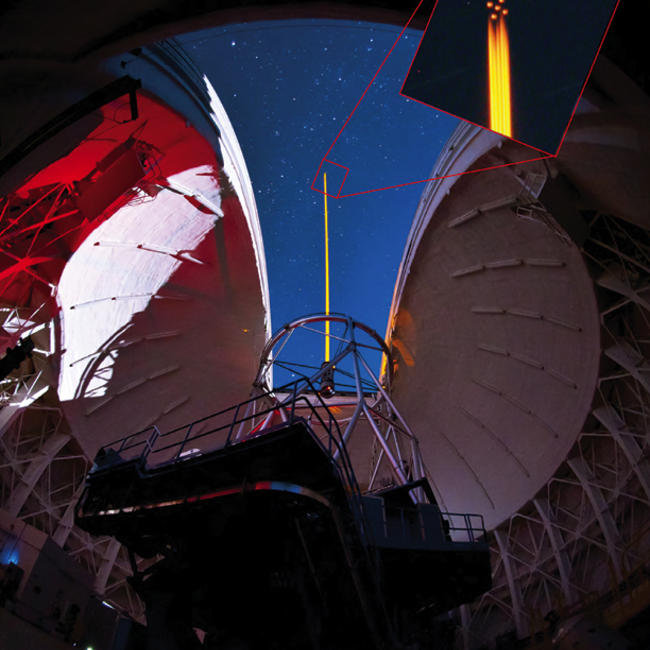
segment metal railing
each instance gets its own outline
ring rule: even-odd
[[[161,434],[158,428],[154,425],[147,428],[101,447],[97,454],[99,458],[105,458],[109,457],[111,451],[119,454],[120,460],[125,461],[139,459],[146,459]],[[129,454],[125,454],[132,449],[141,449],[140,453]]]
[[[156,426],[152,426],[109,443],[100,448],[93,471],[133,461],[139,461],[142,467],[161,467],[184,461],[188,458],[233,445],[243,441],[298,422],[306,423],[313,438],[330,457],[348,493],[360,497],[360,491],[348,453],[337,421],[310,381],[304,377],[278,389],[266,392],[162,434]],[[310,424],[318,423],[325,434],[324,442],[316,435]],[[309,412],[309,422],[303,417],[296,414],[297,408],[304,412],[305,407]],[[317,403],[313,404],[306,394],[317,397]],[[279,416],[280,423],[273,423],[273,415]],[[277,393],[287,394],[281,401],[277,397]],[[108,459],[103,464],[99,459]]]
[[[487,542],[483,516],[479,514],[465,513],[455,513],[440,511],[441,518],[449,524],[449,534],[452,542]]]
[[[386,505],[377,496],[363,500],[363,507],[376,542],[382,545],[411,548],[443,548],[450,544],[466,543],[473,544],[486,543],[486,532],[482,516],[477,514],[463,513],[453,513],[442,511],[432,504],[418,504],[414,507],[405,508]]]

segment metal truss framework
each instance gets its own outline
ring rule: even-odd
[[[569,457],[540,495],[508,520],[491,538],[494,588],[480,599],[456,613],[465,649],[477,647],[512,629],[514,621],[519,636],[531,635],[547,626],[544,616],[551,610],[566,612],[586,610],[600,598],[647,566],[650,549],[650,426],[650,368],[648,364],[650,336],[650,250],[647,233],[613,217],[591,213],[591,236],[583,245],[584,257],[592,269],[600,300],[604,362],[591,416]],[[94,539],[73,525],[73,510],[89,463],[69,433],[60,410],[47,390],[46,362],[54,350],[54,337],[44,304],[33,308],[3,307],[3,332],[13,340],[30,333],[37,342],[33,361],[23,372],[14,374],[2,385],[0,417],[0,506],[49,535],[95,577],[97,588],[108,602],[143,621],[143,606],[126,581],[132,570],[125,550],[110,538]],[[397,443],[404,427],[381,416],[381,408],[360,413],[359,418],[376,424],[393,450],[395,472],[402,467],[397,456],[408,448]],[[387,470],[386,453],[376,438],[371,453],[374,478],[382,463]]]
[[[268,385],[273,367],[289,370],[305,379],[304,390],[327,379],[339,385],[351,380],[352,394],[349,398],[350,418],[337,418],[342,431],[343,441],[349,446],[358,423],[362,420],[369,425],[372,437],[370,445],[371,449],[370,469],[366,490],[371,491],[380,487],[380,478],[399,484],[429,476],[423,461],[417,439],[389,396],[392,373],[392,362],[388,348],[379,335],[368,327],[342,314],[315,314],[297,319],[283,326],[269,341],[262,352],[260,366],[253,390],[271,390]],[[330,340],[335,351],[330,359],[319,367],[283,361],[283,351],[296,332],[308,333]],[[371,351],[382,356],[386,370],[380,380],[363,354]],[[424,495],[419,493],[418,498],[424,499]]]
[[[35,308],[1,307],[3,343],[14,342],[23,336],[30,335],[36,344],[32,359],[4,380],[0,386],[0,508],[48,535],[95,577],[95,589],[112,605],[139,620],[144,620],[143,605],[127,582],[131,569],[127,552],[112,538],[95,539],[74,525],[74,510],[91,463],[72,436],[55,395],[48,382],[50,370],[48,361],[54,352],[53,322],[41,319],[48,314],[46,304]]]
[[[587,211],[590,233],[581,250],[592,272],[601,307],[603,364],[592,412],[568,459],[537,497],[512,516],[491,537],[494,589],[456,614],[465,648],[475,648],[516,627],[518,636],[531,635],[547,626],[544,616],[550,611],[584,611],[625,582],[632,585],[650,558],[650,326],[650,245],[647,232],[615,217]],[[0,277],[4,296],[9,292],[15,303],[0,308],[0,345],[13,345],[22,336],[30,335],[37,342],[33,360],[0,384],[0,507],[48,534],[96,577],[96,586],[108,601],[142,621],[144,608],[125,580],[132,573],[126,552],[109,538],[95,540],[73,525],[73,510],[89,461],[75,443],[50,388],[48,359],[56,350],[49,295],[59,274],[56,259],[70,254],[66,240],[79,225],[69,186],[62,184],[32,191],[28,197],[10,197],[0,203],[0,251],[5,266]],[[404,461],[409,455],[409,427],[393,418],[391,401],[373,405],[364,400],[357,417],[375,427],[369,484],[371,488],[382,465],[403,480]],[[543,180],[532,178],[517,207],[518,217],[540,220],[564,239],[568,238],[537,199]],[[416,475],[426,471],[416,465],[417,451],[409,463]],[[16,307],[20,301],[34,306]]]
[[[52,296],[63,262],[69,255],[76,235],[88,222],[81,219],[69,186],[62,184],[30,190],[26,196],[12,195],[0,201],[0,282],[3,296],[13,303],[0,306],[0,349],[13,346],[22,338],[30,336],[35,345],[32,358],[24,362],[19,369],[0,381],[0,508],[50,536],[95,577],[97,591],[109,602],[137,619],[143,620],[143,606],[126,581],[131,572],[127,554],[115,541],[108,539],[95,540],[73,525],[74,508],[89,467],[89,461],[73,439],[51,386],[55,384],[52,360],[56,354],[55,310]]]
[[[489,535],[492,554],[493,588],[478,600],[453,613],[459,628],[456,644],[466,650],[487,646],[502,636],[535,637],[549,629],[548,613],[564,618],[576,614],[597,613],[612,625],[623,623],[621,598],[632,599],[634,587],[650,579],[650,239],[647,232],[615,217],[587,211],[583,215],[590,226],[590,235],[580,248],[593,276],[600,307],[602,350],[601,374],[590,417],[567,459],[540,493]]]
[[[60,408],[39,403],[22,409],[0,438],[0,507],[5,511],[48,535],[95,578],[95,590],[118,609],[143,620],[143,606],[126,581],[131,572],[128,555],[121,545],[111,538],[95,539],[74,525],[74,508],[82,490],[85,476],[91,464],[71,436]]]
[[[73,511],[89,463],[69,431],[54,390],[58,360],[55,329],[58,308],[53,297],[65,262],[89,233],[110,214],[106,210],[98,214],[80,200],[80,193],[102,173],[99,165],[81,180],[72,169],[70,178],[38,187],[33,183],[0,198],[0,294],[6,306],[0,303],[0,349],[14,345],[21,336],[30,335],[36,343],[34,357],[0,384],[0,509],[10,508],[22,519],[42,530],[96,576],[96,586],[108,602],[139,620],[144,620],[143,605],[125,580],[132,572],[126,551],[107,538],[96,540],[74,526]],[[151,45],[128,61],[145,62],[144,75],[150,75],[153,87],[161,74],[166,85],[171,80],[196,106],[212,136],[207,140],[230,157],[254,242],[264,306],[268,314],[268,286],[262,240],[252,188],[235,133],[209,81],[174,40]],[[162,152],[140,138],[140,131],[133,131],[131,145],[146,173],[139,184],[126,192],[111,207],[149,202],[158,190],[185,194],[186,189],[170,184],[159,168]],[[116,104],[102,115],[108,129],[134,118],[134,93],[125,104]],[[193,192],[191,198],[221,217],[220,210]],[[95,364],[97,385],[106,377],[105,367]],[[101,349],[96,354],[108,364],[112,349]],[[153,338],[174,333],[154,333]],[[177,408],[183,399],[170,406]],[[164,251],[177,256],[177,251]]]
[[[47,534],[95,578],[95,589],[107,602],[138,620],[144,620],[144,607],[126,580],[132,573],[128,552],[113,538],[94,538],[74,525],[74,510],[91,463],[72,436],[55,394],[44,381],[38,399],[26,400],[19,391],[35,375],[41,377],[54,348],[41,350],[43,359],[34,358],[33,368],[22,368],[10,378],[12,391],[8,390],[0,416],[8,414],[0,439],[0,508]],[[262,386],[268,378],[268,366],[282,364],[278,353],[297,328],[324,336],[319,328],[326,319],[342,324],[342,333],[333,328],[331,335],[337,349],[329,365],[334,367],[340,383],[352,380],[356,396],[354,411],[344,425],[344,439],[349,440],[359,422],[364,422],[372,431],[370,474],[368,478],[368,489],[384,487],[386,480],[401,483],[427,475],[416,439],[390,399],[390,370],[380,382],[362,353],[371,349],[377,354],[388,353],[383,341],[377,334],[346,317],[322,315],[303,319],[284,328],[278,340],[274,339],[267,345],[256,384]],[[55,341],[50,335],[53,321],[38,323],[36,318],[23,316],[21,334],[42,330],[41,340]],[[328,368],[321,367],[308,374],[316,385]],[[350,374],[342,368],[345,357],[353,360]],[[15,318],[16,309],[6,311]],[[148,563],[140,560],[139,568]]]

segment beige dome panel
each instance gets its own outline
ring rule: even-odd
[[[599,318],[591,280],[578,250],[545,212],[544,218],[516,207],[522,204],[522,179],[544,170],[539,166],[510,167],[459,177],[430,219],[411,262],[394,325],[392,343],[398,363],[394,394],[398,405],[421,440],[422,451],[445,507],[451,511],[471,511],[483,514],[491,529],[536,494],[564,459],[582,428],[592,402],[599,362]],[[508,157],[507,144],[498,154]]]

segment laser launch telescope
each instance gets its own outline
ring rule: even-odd
[[[250,398],[226,410],[206,416],[177,429],[161,432],[154,426],[100,448],[76,510],[77,525],[93,534],[115,536],[128,550],[134,572],[130,582],[145,603],[150,648],[176,650],[189,648],[343,650],[436,648],[435,615],[475,598],[491,586],[489,553],[482,516],[441,511],[434,478],[429,477],[415,437],[390,397],[394,363],[384,341],[370,328],[342,314],[319,314],[299,318],[281,328],[265,346]],[[321,339],[328,336],[334,350],[329,361],[308,364],[309,356]],[[274,373],[290,380],[280,388],[271,388]],[[290,350],[302,351],[301,363],[289,360]]]

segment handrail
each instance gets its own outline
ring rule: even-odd
[[[321,440],[312,427],[308,427],[313,439],[327,453],[346,491],[350,505],[358,521],[366,523],[361,498],[362,494],[338,422],[309,379],[303,377],[278,389],[259,394],[237,404],[161,434],[156,426],[151,426],[103,446],[98,455],[110,448],[120,453],[140,447],[140,453],[132,458],[125,458],[124,462],[139,459],[144,466],[149,457],[175,448],[177,452],[160,466],[169,465],[183,460],[182,455],[188,444],[227,431],[222,447],[227,447],[238,443],[231,438],[235,428],[251,423],[249,435],[259,436],[276,428],[267,426],[258,431],[254,424],[260,418],[262,423],[279,410],[285,412],[288,425],[306,421],[304,417],[297,415],[297,411],[304,412],[305,407],[310,413],[310,418],[316,421],[328,437],[326,441]],[[482,515],[469,513],[440,512],[440,516],[446,519],[449,534],[454,532],[466,535],[468,543],[476,543],[485,538],[486,532]],[[199,425],[232,413],[232,417],[224,418],[218,425],[192,435]],[[246,406],[265,401],[269,402],[263,409],[250,411]],[[167,443],[171,435],[183,433],[181,438]],[[279,400],[277,394],[288,395]]]
[[[98,456],[110,448],[120,454],[126,451],[140,447],[140,453],[124,460],[138,459],[144,464],[150,456],[172,449],[178,449],[177,453],[165,463],[171,464],[179,461],[184,450],[190,442],[216,435],[227,430],[224,447],[237,443],[231,439],[235,427],[271,414],[281,409],[288,412],[288,424],[305,421],[304,417],[296,415],[296,403],[307,407],[327,435],[326,446],[310,428],[313,438],[330,457],[342,482],[348,490],[349,494],[355,496],[357,502],[361,492],[343,438],[338,422],[309,379],[301,378],[278,389],[271,390],[163,433],[154,425],[101,446]],[[193,435],[198,425],[232,413],[232,418],[225,423]],[[269,406],[249,414],[245,409],[247,405],[265,400],[269,400]],[[309,401],[307,392],[317,396],[319,409]],[[169,437],[184,432],[182,439],[165,444]],[[288,393],[288,397],[281,401],[277,399],[277,393]],[[325,420],[319,411],[321,406],[328,415]],[[240,416],[242,408],[246,414]],[[262,429],[258,436],[267,429]]]
[[[441,511],[440,512],[441,517],[445,517],[449,524],[449,531],[463,531],[467,532],[469,538],[468,541],[472,543],[478,543],[482,540],[477,539],[482,536],[485,537],[487,533],[485,528],[483,516],[477,513],[460,513]],[[461,517],[465,525],[457,526],[452,525],[453,521],[452,517]],[[480,522],[476,525],[472,525],[472,518],[478,518]],[[479,533],[479,535],[475,535],[475,533]]]
[[[463,543],[478,544],[486,544],[486,531],[482,515],[470,513],[459,513],[443,511],[429,504],[421,504],[417,507],[387,506],[384,523],[392,532],[389,536],[394,536],[396,530],[405,539],[415,536],[425,540],[431,536],[435,539],[437,534],[428,528],[420,518],[428,512],[436,515],[439,521],[439,530],[443,531],[447,542],[453,544]],[[458,539],[459,535],[452,535],[458,533],[467,539]],[[476,523],[472,522],[473,517],[477,519]],[[421,511],[422,506],[427,510]],[[455,522],[459,522],[457,526]]]

